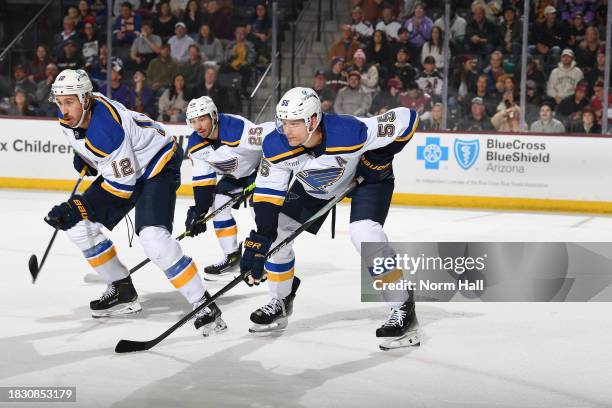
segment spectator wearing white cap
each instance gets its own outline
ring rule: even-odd
[[[358,71],[361,75],[361,84],[364,90],[369,93],[373,94],[379,90],[378,82],[379,80],[379,73],[376,65],[370,64],[366,65],[366,54],[362,49],[358,49],[353,56],[353,64],[352,69]]]
[[[562,99],[574,93],[577,83],[584,78],[582,70],[576,66],[574,59],[574,52],[570,49],[564,49],[561,55],[561,61],[558,65],[558,67],[553,70],[548,80],[547,87],[547,92],[548,96],[554,99],[558,105]]]
[[[175,25],[175,35],[170,38],[168,42],[171,48],[171,56],[180,63],[186,62],[189,58],[188,53],[189,46],[195,44],[194,40],[190,37],[186,35],[187,33],[186,25],[182,22],[177,22]]]
[[[567,46],[569,39],[569,31],[566,25],[557,19],[557,10],[552,6],[547,6],[544,10],[544,21],[535,25],[531,38],[536,39],[536,44],[528,47],[529,53],[545,61],[548,66],[554,66],[562,49]]]

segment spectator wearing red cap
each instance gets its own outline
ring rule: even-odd
[[[362,49],[358,49],[353,56],[353,65],[351,68],[358,71],[361,75],[361,84],[364,90],[372,95],[379,90],[378,82],[379,80],[379,74],[376,65],[372,64],[366,64],[366,54]]]
[[[561,101],[557,109],[557,117],[564,122],[566,128],[570,128],[576,122],[580,120],[581,111],[585,108],[590,105],[590,101],[587,97],[587,90],[588,84],[584,79],[576,85],[574,93],[568,96]]]
[[[372,99],[371,93],[365,91],[361,85],[360,86],[361,74],[356,69],[348,73],[348,85],[340,90],[337,95],[334,104],[334,111],[338,114],[343,114],[359,116],[364,116],[370,107]]]
[[[601,134],[602,130],[601,126],[596,122],[595,112],[589,107],[585,107],[580,113],[580,120],[574,123],[570,128],[570,132],[574,133],[587,134]]]
[[[330,87],[326,85],[326,78],[325,71],[321,70],[316,70],[313,83],[313,89],[317,94],[321,102],[321,108],[324,113],[333,113],[333,105],[336,95],[336,94]]]
[[[354,54],[360,47],[360,43],[353,38],[352,30],[350,25],[342,25],[341,27],[342,37],[337,41],[333,44],[328,53],[328,60],[331,62],[334,58],[338,57],[343,59],[347,65],[351,65],[353,63],[352,59]]]
[[[140,15],[134,13],[132,9],[133,5],[129,2],[126,1],[121,4],[121,13],[115,20],[113,27],[113,43],[120,45],[131,45],[140,33],[142,21]]]
[[[370,115],[379,115],[384,113],[391,109],[393,109],[400,106],[399,94],[402,88],[402,84],[400,80],[396,78],[392,78],[387,81],[387,85],[386,89],[382,90],[375,96],[369,111]]]
[[[562,52],[560,64],[553,70],[548,80],[547,87],[547,95],[552,98],[559,104],[562,99],[572,94],[579,81],[583,79],[584,76],[582,70],[576,66],[574,59],[574,52],[570,49],[566,49]]]

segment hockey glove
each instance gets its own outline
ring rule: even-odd
[[[95,176],[98,174],[97,170],[93,168],[84,161],[79,155],[75,153],[73,159],[73,166],[78,173],[82,173],[81,172],[84,167],[87,167],[86,175],[89,176]]]
[[[73,198],[59,205],[55,205],[44,220],[51,226],[65,231],[70,229],[75,226],[78,222],[88,219],[91,217],[87,202],[81,195],[75,195]]]
[[[201,233],[204,233],[207,229],[207,225],[203,222],[199,223],[198,221],[205,213],[203,214],[199,211],[196,206],[191,206],[188,210],[186,219],[185,223],[186,231],[192,236],[196,236]]]
[[[242,272],[250,270],[250,274],[246,277],[245,281],[249,286],[258,285],[260,282],[265,281],[264,272],[264,267],[271,244],[271,240],[265,236],[258,234],[254,231],[251,231],[250,236],[244,240],[244,252],[241,259],[240,268]]]
[[[377,183],[393,178],[393,172],[392,161],[379,162],[374,162],[370,160],[364,155],[361,155],[357,169],[356,176],[361,176],[366,183]]]

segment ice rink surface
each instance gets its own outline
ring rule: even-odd
[[[132,275],[144,310],[134,317],[110,320],[91,319],[88,302],[99,297],[106,287],[95,279],[80,253],[61,231],[36,284],[32,285],[26,262],[33,252],[40,258],[53,230],[41,220],[51,206],[64,200],[68,194],[0,190],[0,252],[3,268],[0,278],[0,386],[77,386],[77,403],[50,405],[73,407],[372,407],[556,407],[612,407],[612,308],[611,303],[417,303],[422,342],[420,347],[381,352],[373,331],[388,317],[385,305],[360,303],[359,259],[348,236],[348,206],[339,206],[337,237],[331,241],[328,221],[317,237],[305,234],[296,243],[296,274],[302,278],[288,329],[278,337],[254,337],[247,332],[250,312],[268,301],[266,287],[249,288],[242,283],[219,301],[229,329],[223,334],[206,339],[199,337],[190,322],[150,351],[136,354],[115,355],[114,346],[120,338],[145,340],[157,337],[191,308],[153,264]],[[392,241],[609,241],[612,236],[612,218],[579,215],[407,208],[392,208],[385,228]],[[219,259],[221,253],[212,230],[202,236],[182,241],[186,253],[194,257],[200,268]],[[130,268],[145,257],[136,239],[129,249],[124,222],[110,234],[124,263]],[[247,210],[236,212],[240,239],[254,226]],[[181,232],[189,200],[181,197],[177,204],[175,236]],[[208,288],[213,293],[223,284],[215,283]],[[20,403],[18,407],[45,405]]]

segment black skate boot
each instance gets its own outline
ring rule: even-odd
[[[222,261],[208,266],[204,268],[204,279],[213,281],[216,280],[227,273],[232,271],[236,267],[240,264],[242,249],[242,244],[240,244],[237,251],[225,256]]]
[[[376,337],[382,337],[386,339],[380,345],[381,350],[387,350],[395,348],[410,346],[418,346],[420,342],[417,331],[418,327],[418,322],[416,316],[414,298],[411,292],[409,299],[398,308],[392,309],[386,322],[376,330]]]
[[[105,317],[111,317],[135,313],[139,312],[143,309],[137,301],[138,295],[133,285],[130,276],[114,282],[108,285],[106,290],[99,299],[90,302],[90,308],[92,312],[92,317],[96,318]]]
[[[198,312],[195,317],[194,325],[197,330],[202,329],[202,336],[207,337],[212,333],[220,333],[228,327],[221,317],[222,312],[214,301],[212,304]],[[197,302],[193,304],[194,309],[204,303],[211,295],[206,291],[203,297]]]
[[[272,298],[269,303],[253,312],[250,317],[251,321],[255,324],[248,331],[252,333],[260,333],[283,330],[288,325],[288,318],[292,313],[292,305],[298,288],[300,284],[300,280],[298,277],[294,277],[292,285],[292,291],[286,298],[282,299]]]

